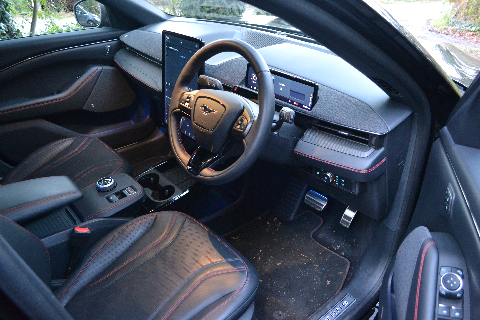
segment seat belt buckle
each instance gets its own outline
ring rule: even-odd
[[[84,254],[86,246],[89,240],[91,233],[89,228],[83,227],[75,227],[72,232],[70,240],[70,245],[72,249],[70,254],[68,263],[67,268],[66,276],[70,275],[77,263],[79,259]]]
[[[74,227],[72,235],[70,241],[70,245],[75,248],[80,248],[84,247],[87,243],[90,237],[91,233],[89,228],[83,227]]]

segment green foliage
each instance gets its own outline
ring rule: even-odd
[[[56,19],[51,18],[48,22],[47,22],[45,31],[44,32],[45,34],[52,33],[56,33],[69,31],[80,30],[84,28],[77,23],[72,23],[74,22],[62,24],[62,26],[58,25]]]
[[[245,4],[237,0],[170,0],[166,1],[152,0],[147,0],[151,3],[161,8],[165,12],[171,15],[205,19],[218,19],[236,17],[241,17],[245,11]]]
[[[101,9],[99,3],[95,0],[87,0],[83,2],[82,1],[81,5],[85,10],[95,15],[100,16],[101,14]]]
[[[458,30],[472,31],[479,32],[480,30],[480,0],[447,0],[453,4],[452,11],[446,14],[445,20],[448,20],[446,24]]]
[[[12,9],[11,2],[8,0],[0,0],[0,40],[9,39],[19,37],[21,37],[21,32],[17,27],[11,15]]]
[[[185,16],[197,18],[214,19],[219,19],[231,17],[241,17],[245,9],[245,4],[242,2],[231,0],[203,0],[199,1],[191,0],[183,0],[180,5],[181,13]]]

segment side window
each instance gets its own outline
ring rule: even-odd
[[[54,33],[77,30],[87,28],[100,26],[103,9],[99,2],[92,0],[88,0],[77,3],[79,0],[0,0],[0,40],[24,37],[43,34]]]

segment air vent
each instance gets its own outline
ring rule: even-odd
[[[372,81],[376,84],[389,95],[394,96],[401,97],[401,95],[399,91],[398,91],[392,86],[387,82],[381,79],[377,78],[371,78]]]
[[[373,153],[374,149],[366,144],[350,140],[352,139],[341,137],[335,135],[323,132],[317,129],[310,128],[303,134],[302,140],[308,143],[327,149],[358,157],[364,158],[367,157]]]
[[[377,149],[381,148],[383,145],[384,136],[381,136],[349,128],[334,124],[321,120],[313,118],[297,113],[296,116],[295,123],[307,129],[312,128],[316,129],[316,130],[340,137],[353,141],[358,142],[370,147]]]

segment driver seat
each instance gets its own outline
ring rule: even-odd
[[[246,319],[252,319],[254,306],[253,301],[258,285],[258,274],[252,265],[225,241],[197,221],[179,212],[160,212],[139,217],[121,226],[104,237],[89,249],[75,270],[55,292],[51,292],[51,262],[48,250],[40,240],[19,225],[0,216],[0,297],[0,311],[6,318],[55,319]]]

